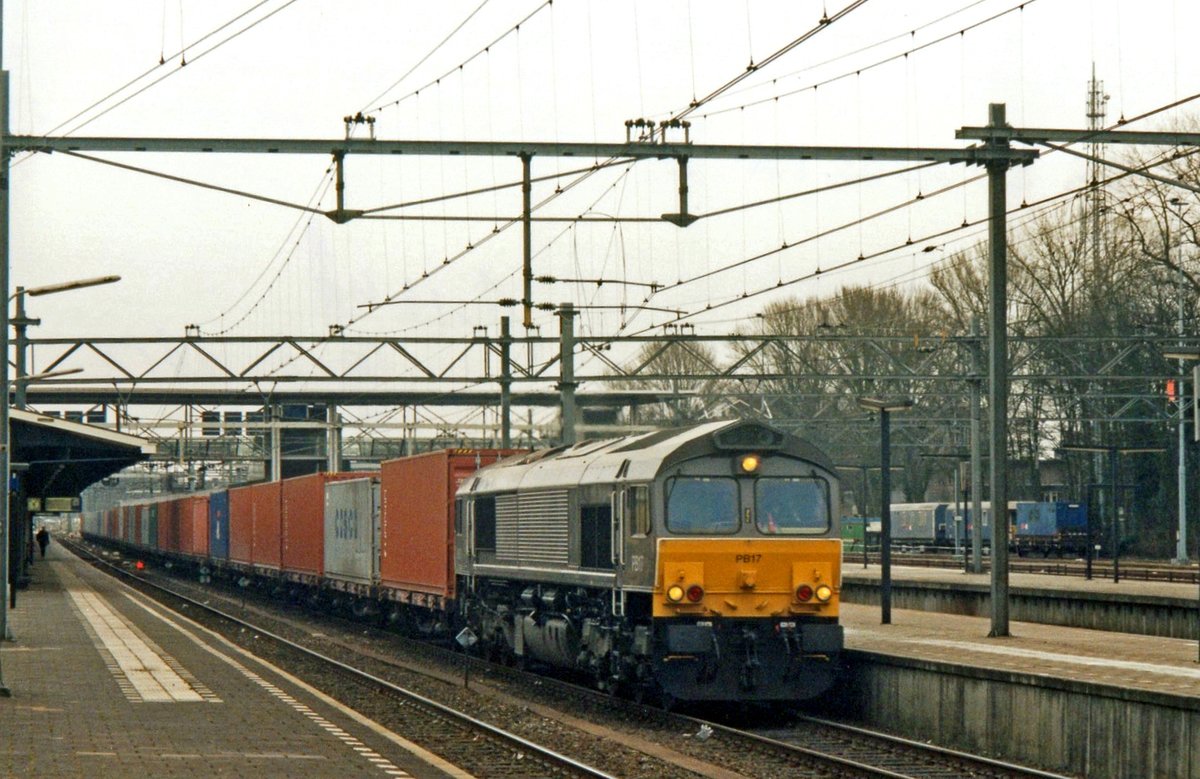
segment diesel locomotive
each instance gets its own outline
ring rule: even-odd
[[[844,635],[838,621],[841,548],[836,470],[826,456],[807,442],[756,422],[719,422],[616,439],[589,442],[508,459],[479,471],[457,491],[455,554],[463,621],[477,629],[486,648],[502,657],[529,659],[586,672],[603,688],[691,701],[799,701],[818,696],[833,684]]]

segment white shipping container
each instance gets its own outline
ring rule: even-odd
[[[363,478],[325,484],[324,543],[324,565],[326,578],[343,580],[359,584],[374,585],[379,582],[380,484],[379,479]]]

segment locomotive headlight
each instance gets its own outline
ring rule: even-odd
[[[741,474],[752,474],[757,472],[761,463],[761,457],[756,454],[747,454],[740,457],[738,463]]]
[[[821,602],[828,602],[831,598],[833,593],[831,587],[822,583],[816,588],[815,593],[817,600]]]
[[[684,588],[677,584],[668,588],[667,593],[667,598],[670,602],[677,603],[683,600],[685,593]]]

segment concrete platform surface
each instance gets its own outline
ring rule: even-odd
[[[989,638],[990,618],[900,609],[892,609],[892,625],[881,625],[879,606],[841,603],[847,648],[967,666],[1029,674],[1042,677],[1175,695],[1200,700],[1200,644],[1197,640],[1159,637],[1011,621],[1007,637]],[[1130,593],[1134,591],[1161,597],[1195,595],[1194,585],[1141,582],[1087,582],[1069,577],[1013,574],[1009,586]],[[896,579],[987,584],[987,578],[945,569],[894,569]],[[878,578],[878,567],[867,571]]]
[[[14,640],[0,643],[0,675],[12,696],[0,699],[0,777],[330,777],[466,776],[462,772],[184,618],[169,613],[132,590],[102,575],[52,542],[47,558],[35,561],[31,587],[18,595],[18,607],[9,613]]]

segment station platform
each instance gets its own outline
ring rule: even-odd
[[[892,624],[880,625],[880,606],[842,603],[841,608],[847,648],[981,668],[1024,673],[1051,678],[1178,695],[1200,700],[1200,639],[1162,637],[1010,620],[1008,637],[990,638],[991,618],[892,608]],[[1197,604],[1197,586],[1192,584],[1137,581],[1085,580],[1075,577],[1032,574],[1010,574],[1010,588],[1145,598],[1186,598]],[[966,574],[959,570],[893,566],[893,580],[900,582],[938,582],[948,586],[989,586],[989,574]],[[879,579],[878,565],[865,570],[845,571],[843,575]]]
[[[0,777],[211,777],[463,777],[467,774],[185,618],[171,614],[133,590],[91,568],[53,542],[45,559],[37,559],[32,567],[32,585],[18,594],[18,608],[9,612],[13,641],[0,642],[0,676],[12,697],[0,697]]]
[[[1009,636],[990,637],[990,609],[963,614],[936,609],[949,605],[974,609],[987,600],[952,597],[964,589],[987,590],[989,577],[942,569],[893,567],[893,580],[908,590],[907,601],[934,609],[891,608],[891,623],[883,626],[877,598],[874,603],[841,602],[841,620],[846,632],[847,689],[842,702],[865,724],[979,754],[993,754],[1060,774],[1101,779],[1136,777],[1189,778],[1200,776],[1200,644],[1195,636],[1196,585],[1132,581],[1114,582],[1035,574],[1012,574],[1009,592],[1022,591],[1010,604],[1023,599],[1047,606],[1040,611],[1054,612],[1066,604],[1090,603],[1107,612],[1123,611],[1129,622],[1161,620],[1161,602],[1185,603],[1193,619],[1189,637],[1118,632],[1009,618]],[[879,567],[844,572],[844,581],[879,579]]]

